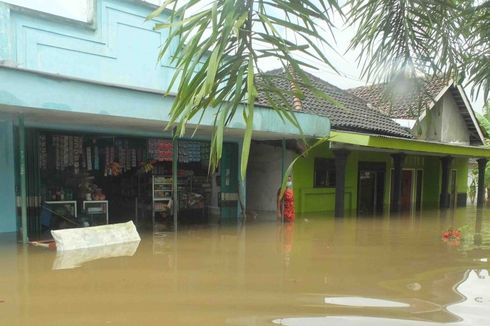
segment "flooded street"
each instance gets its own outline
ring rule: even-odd
[[[490,325],[490,283],[488,259],[490,255],[490,210],[478,215],[473,207],[445,213],[425,212],[420,216],[333,219],[320,216],[298,217],[295,224],[282,226],[273,222],[252,221],[242,228],[235,226],[181,228],[177,234],[143,234],[139,245],[60,255],[44,248],[20,246],[7,236],[0,237],[0,325],[279,325],[403,325],[412,326],[452,324],[459,325]],[[457,227],[463,234],[463,240],[442,241],[441,232]]]

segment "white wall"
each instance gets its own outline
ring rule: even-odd
[[[442,102],[438,102],[425,116],[422,120],[421,123],[417,123],[414,128],[414,129],[418,139],[434,141],[440,142],[442,139],[442,113],[443,109]]]
[[[277,191],[281,183],[281,170],[282,150],[281,146],[274,146],[263,144],[252,144],[247,174],[247,210],[256,212],[261,211],[267,211],[271,212],[276,210]],[[291,163],[295,156],[293,152],[287,150],[285,163],[286,167]]]
[[[443,108],[442,123],[442,141],[448,143],[457,143],[464,144],[468,145],[470,140],[470,135],[465,122],[452,95],[446,93],[441,100],[442,100],[444,109]]]
[[[420,124],[416,124],[414,128],[414,133],[417,137],[419,139],[448,143],[469,144],[469,132],[465,122],[452,95],[447,92],[427,114],[422,120]]]

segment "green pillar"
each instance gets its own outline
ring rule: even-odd
[[[22,241],[25,245],[28,241],[28,234],[27,227],[28,229],[27,220],[27,193],[26,172],[25,149],[25,134],[24,117],[20,115],[18,120],[19,144],[19,166],[21,198],[21,219],[22,237]]]
[[[333,151],[335,161],[336,181],[335,204],[335,218],[343,218],[345,213],[344,205],[345,191],[345,182],[347,159],[350,152],[344,149],[337,149]]]
[[[450,171],[452,159],[452,157],[448,156],[441,158],[441,183],[440,204],[440,208],[441,208],[445,209],[450,207],[450,196],[449,189],[450,175]]]

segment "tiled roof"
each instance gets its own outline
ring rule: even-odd
[[[448,81],[441,78],[435,78],[427,79],[417,78],[403,81],[399,83],[394,87],[388,88],[387,84],[376,84],[369,86],[354,88],[347,91],[369,103],[376,109],[392,118],[399,119],[417,119],[423,111],[430,106],[434,99],[442,90],[448,86]]]
[[[306,112],[328,117],[331,123],[331,129],[361,132],[407,138],[412,138],[411,132],[402,127],[387,116],[369,107],[367,103],[352,94],[308,73],[305,73],[308,78],[315,88],[341,104],[339,106],[324,98],[316,95],[305,87],[300,84],[299,87],[303,95],[300,99],[300,105],[298,105],[298,101],[291,96],[289,103],[290,107],[301,112]],[[291,93],[291,83],[287,76],[288,75],[282,68],[264,73],[276,88]],[[260,89],[260,80],[265,77],[259,76],[257,80],[259,91],[259,95],[257,101],[257,105],[270,106],[266,92]]]

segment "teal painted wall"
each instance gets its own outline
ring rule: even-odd
[[[0,232],[15,232],[17,228],[16,213],[15,177],[15,157],[13,127],[12,121],[6,120],[0,120],[0,203]]]
[[[16,115],[21,114],[25,115],[26,126],[32,127],[103,133],[142,135],[162,135],[174,97],[164,97],[163,92],[167,87],[173,70],[166,56],[158,63],[158,49],[167,36],[167,31],[153,31],[154,22],[145,22],[145,17],[153,10],[150,6],[130,0],[96,0],[96,17],[91,24],[70,21],[15,8],[0,2],[0,114]],[[298,130],[288,122],[280,120],[275,112],[267,108],[257,107],[254,117],[254,137],[273,138],[298,138]],[[322,137],[328,135],[330,124],[327,118],[296,112],[297,119],[308,137]],[[200,122],[198,136],[209,139],[216,111],[209,108],[201,119],[197,116],[189,122],[189,128]],[[243,135],[244,124],[240,107],[226,130],[226,141],[235,141]],[[15,168],[9,155],[10,161],[0,175],[15,183]],[[15,195],[5,197],[2,189],[0,205],[15,209]],[[15,230],[16,216],[4,210],[9,219],[0,230]],[[245,180],[240,182],[240,195],[245,205]],[[164,22],[169,18],[165,13],[155,21]]]
[[[12,107],[27,108],[42,110],[46,118],[50,114],[55,115],[59,113],[85,114],[85,117],[77,116],[71,119],[78,123],[83,120],[87,121],[92,125],[100,124],[103,120],[94,117],[94,115],[109,117],[140,120],[146,120],[153,123],[158,121],[160,129],[168,119],[168,115],[173,102],[173,97],[163,97],[162,93],[150,92],[144,92],[132,89],[102,85],[82,81],[53,78],[26,71],[0,67],[0,111],[2,111],[2,104]],[[289,137],[298,135],[298,129],[288,122],[280,120],[273,109],[257,107],[254,116],[254,130],[269,133],[278,133]],[[330,124],[327,118],[299,112],[295,114],[299,124],[303,127],[305,136],[320,137],[328,135]],[[207,127],[209,136],[210,127],[214,124],[216,110],[208,109],[202,118],[198,115],[189,121],[189,127],[200,122],[201,130]],[[230,122],[227,128],[238,130],[237,135],[242,135],[245,124],[242,118],[243,107],[239,107],[234,117]],[[146,127],[140,121],[135,121],[133,130]],[[29,115],[26,113],[26,123],[29,124]],[[56,117],[49,120],[52,122],[57,121]]]
[[[38,15],[24,10],[10,9],[5,5],[0,10],[0,18],[9,19],[10,23],[0,24],[0,33],[10,46],[8,50],[4,49],[3,57],[20,67],[67,76],[123,85],[160,90],[169,86],[169,76],[173,71],[168,56],[157,62],[159,48],[168,34],[167,30],[153,31],[154,22],[162,23],[168,21],[168,15],[164,13],[152,21],[145,21],[146,16],[152,11],[152,7],[135,1],[113,0],[96,0],[94,24],[77,22],[46,15]]]
[[[2,104],[10,106],[75,113],[82,113],[138,119],[144,119],[167,122],[174,96],[162,97],[174,71],[167,56],[158,63],[158,49],[168,35],[166,30],[155,32],[153,28],[155,22],[145,22],[145,18],[152,10],[150,6],[132,1],[117,0],[97,0],[96,17],[93,25],[71,22],[11,8],[4,4],[0,7],[0,43],[9,45],[0,50],[0,61],[8,62],[8,67],[0,67],[0,112]],[[298,136],[298,130],[288,122],[280,120],[273,110],[258,107],[254,119],[254,130]],[[328,135],[330,123],[327,118],[297,113],[298,123],[302,126],[306,136],[321,137]],[[201,119],[198,115],[189,121],[190,125],[199,123],[203,126],[213,126],[216,111],[209,108]],[[239,107],[235,118],[229,124],[230,129],[243,129],[245,125]],[[156,20],[161,23],[169,19],[165,13]],[[47,76],[35,72],[55,74]],[[28,69],[31,71],[23,71],[16,68]],[[29,124],[29,118],[26,114],[26,123]],[[271,119],[277,123],[271,124]]]

